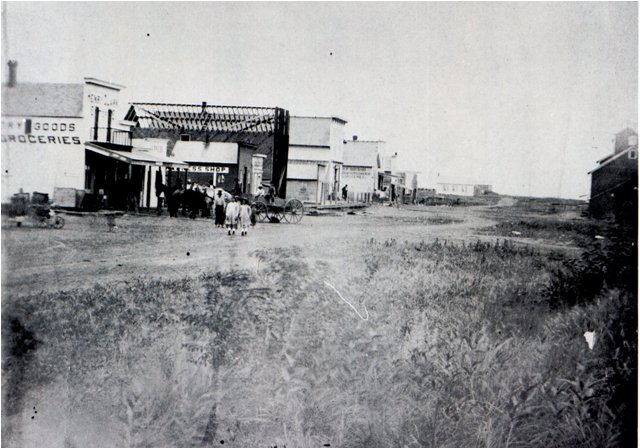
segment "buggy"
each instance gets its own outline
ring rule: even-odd
[[[49,199],[47,194],[43,193],[34,192],[29,199],[29,193],[19,193],[12,196],[9,208],[9,217],[11,221],[15,222],[18,227],[21,227],[24,222],[29,222],[38,227],[60,229],[64,226],[65,222],[64,218],[56,214],[49,204]]]

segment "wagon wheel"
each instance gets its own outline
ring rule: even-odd
[[[303,205],[301,201],[297,199],[292,199],[287,201],[285,205],[283,210],[284,218],[288,223],[292,223],[297,224],[302,220],[304,209]]]
[[[269,220],[269,216],[267,204],[261,201],[256,201],[253,206],[255,215],[256,215],[256,221],[259,222],[264,222]]]
[[[274,222],[285,222],[285,216],[284,209],[282,208],[278,208],[274,210],[273,209],[272,216],[274,217],[278,220]]]
[[[63,218],[59,216],[55,216],[52,224],[55,229],[60,229],[64,227],[65,222],[64,218]]]

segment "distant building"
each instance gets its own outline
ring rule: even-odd
[[[627,128],[616,134],[613,153],[597,161],[598,166],[590,172],[591,176],[591,195],[589,203],[589,210],[592,217],[599,218],[614,218],[618,220],[635,220],[637,216],[638,182],[638,135],[634,130]]]
[[[473,179],[458,177],[441,176],[438,174],[432,181],[435,188],[435,194],[438,195],[473,196],[478,196],[485,195],[492,192],[492,185],[479,183]]]
[[[278,197],[285,197],[287,193],[286,183],[287,161],[289,153],[289,112],[282,108],[209,105],[204,101],[201,105],[145,103],[132,103],[124,119],[132,124],[132,141],[135,146],[146,148],[150,153],[167,156],[174,160],[185,162],[189,166],[180,170],[169,169],[162,173],[167,184],[172,185],[180,179],[183,185],[188,180],[206,185],[211,181],[217,186],[229,191],[234,189],[237,178],[242,192],[255,194],[262,183],[275,187]]]
[[[146,170],[172,164],[167,158],[150,156],[133,148],[128,130],[118,129],[115,125],[120,93],[123,86],[93,78],[84,78],[84,83],[70,84],[44,83],[18,83],[16,77],[16,63],[11,62],[9,82],[2,86],[2,202],[8,202],[12,195],[21,191],[28,193],[38,192],[48,194],[58,205],[72,207],[80,206],[125,207],[127,195],[142,196]]]
[[[343,163],[342,184],[348,184],[349,200],[365,201],[364,200],[370,201],[377,186],[378,180],[378,173],[380,166],[380,155],[383,151],[385,141],[374,141],[358,140],[355,135],[352,140],[344,141],[344,152]]]
[[[493,185],[485,184],[478,184],[474,185],[474,196],[479,196],[486,195],[492,193],[493,193],[492,186]]]
[[[396,196],[397,185],[399,181],[396,169],[398,154],[388,155],[384,154],[381,150],[379,154],[379,163],[377,188],[380,192],[384,192],[384,197],[388,200],[394,201]]]
[[[397,193],[401,198],[403,203],[414,203],[417,201],[418,183],[418,179],[419,171],[395,171],[397,181],[396,188]]]
[[[475,185],[472,181],[456,180],[452,179],[446,180],[442,179],[436,183],[436,194],[441,195],[473,196],[475,189]]]
[[[417,188],[416,198],[418,202],[429,197],[433,197],[437,194],[435,188]]]
[[[342,179],[343,169],[343,148],[345,119],[333,116],[331,117],[291,116],[290,123],[289,156],[287,170],[287,196],[309,202],[322,203],[328,200],[338,200],[344,183]]]

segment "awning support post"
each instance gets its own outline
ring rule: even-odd
[[[148,168],[147,180],[146,199],[147,211],[151,210],[150,209],[151,192],[152,178],[152,168],[150,165]]]

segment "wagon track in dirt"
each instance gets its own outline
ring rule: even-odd
[[[261,224],[250,230],[248,236],[228,236],[225,230],[215,228],[211,220],[160,217],[141,215],[124,216],[117,219],[118,227],[110,232],[105,223],[86,217],[69,216],[63,230],[6,228],[2,233],[3,253],[3,286],[5,294],[29,294],[90,287],[97,283],[119,282],[137,278],[181,278],[209,272],[256,268],[258,262],[252,254],[260,249],[300,247],[306,259],[328,263],[339,269],[344,268],[344,256],[367,240],[426,241],[471,242],[479,239],[484,241],[509,240],[515,243],[533,245],[544,250],[571,250],[566,246],[523,238],[498,237],[480,234],[477,230],[491,226],[496,222],[482,216],[483,207],[414,207],[398,208],[374,206],[351,215],[344,212],[317,216],[307,216],[298,224]]]

